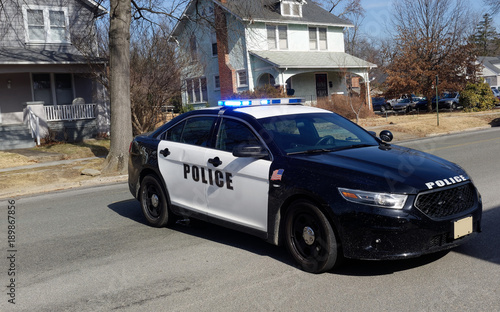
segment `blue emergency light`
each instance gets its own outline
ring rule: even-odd
[[[303,98],[274,98],[272,99],[255,99],[233,100],[222,100],[218,101],[218,106],[231,107],[257,106],[267,105],[272,104],[298,104],[302,103]]]

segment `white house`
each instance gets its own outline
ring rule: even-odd
[[[492,87],[500,87],[500,57],[478,57],[478,63],[482,64],[482,69],[479,75],[484,78],[486,83],[487,83]]]
[[[346,73],[358,75],[369,89],[368,71],[376,65],[345,53],[343,29],[354,25],[337,17],[313,3],[301,0],[199,0],[189,2],[182,17],[171,33],[171,40],[177,42],[192,60],[194,65],[185,71],[185,86],[183,94],[183,103],[198,105],[216,105],[218,100],[243,91],[267,84],[282,88],[287,93],[313,102],[322,97],[327,97],[333,94],[344,94],[346,90],[344,79]]]
[[[26,123],[35,128],[34,118],[38,117],[42,136],[46,135],[50,129],[51,133],[61,132],[62,137],[69,140],[75,140],[109,131],[108,105],[103,86],[90,76],[92,69],[89,64],[102,68],[107,62],[95,55],[95,19],[107,13],[104,7],[93,0],[4,0],[0,8],[0,150],[35,146]],[[77,49],[75,43],[81,40],[86,40],[87,53]]]

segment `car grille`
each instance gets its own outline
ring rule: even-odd
[[[455,215],[468,210],[474,206],[475,196],[475,189],[471,183],[467,183],[467,184],[451,188],[423,193],[418,196],[414,205],[425,214],[432,218],[442,218]]]

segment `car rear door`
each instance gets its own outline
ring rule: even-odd
[[[207,210],[206,197],[208,182],[208,169],[205,155],[207,147],[210,143],[211,134],[216,120],[216,116],[194,116],[186,119],[167,131],[164,140],[161,140],[158,146],[158,166],[167,188],[170,198],[172,204],[182,208],[200,213],[205,214]]]
[[[233,156],[232,152],[235,147],[243,145],[264,145],[249,125],[242,120],[226,117],[222,117],[218,131],[216,145],[216,149],[207,149],[205,156],[207,168],[210,172],[208,185],[207,192],[208,212],[209,216],[262,231],[267,231],[268,203],[270,159],[259,159],[251,157],[239,157]]]

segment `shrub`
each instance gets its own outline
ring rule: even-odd
[[[288,96],[284,93],[283,93],[281,89],[268,84],[257,87],[252,91],[245,91],[231,95],[228,99],[249,99],[270,98],[283,98]]]
[[[332,95],[330,100],[326,98],[318,100],[317,107],[332,111],[347,118],[352,120],[356,120],[360,118],[364,118],[376,116],[372,110],[371,111],[365,101],[358,97],[347,97],[343,95]]]
[[[460,104],[466,112],[483,111],[492,109],[499,101],[493,94],[488,84],[483,82],[479,82],[481,83],[471,84],[470,82],[460,94]]]

